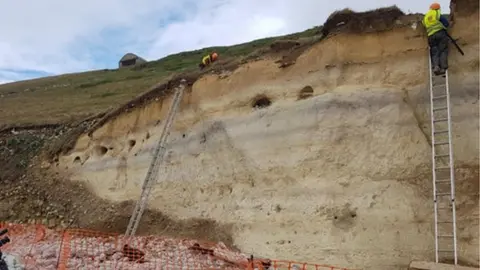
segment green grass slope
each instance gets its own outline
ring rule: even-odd
[[[213,47],[170,55],[161,59],[147,63],[141,66],[123,69],[101,70],[55,76],[0,85],[0,129],[11,126],[56,124],[75,121],[98,114],[127,102],[133,98],[146,91],[153,85],[164,82],[176,74],[196,71],[202,56],[212,51],[218,52],[221,58],[218,64],[234,61],[238,61],[243,58],[256,57],[270,50],[270,45],[277,40],[297,40],[318,35],[320,28],[316,27],[301,32],[284,36],[267,38],[228,47]]]

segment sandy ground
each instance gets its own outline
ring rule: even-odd
[[[233,243],[244,252],[272,258],[292,259],[371,269],[405,269],[411,260],[433,260],[433,209],[432,196],[427,63],[425,41],[419,34],[419,29],[411,28],[380,34],[339,36],[323,41],[300,56],[294,66],[279,70],[273,60],[262,60],[242,66],[228,77],[206,76],[195,83],[191,92],[186,95],[170,136],[167,167],[162,170],[149,206],[177,219],[202,218],[234,224]],[[101,197],[115,202],[138,198],[141,185],[162,127],[159,121],[164,118],[170,105],[170,100],[154,103],[121,116],[94,132],[92,138],[82,135],[72,153],[60,158],[58,169],[71,175],[71,179],[87,183]],[[462,57],[451,49],[451,77],[454,148],[456,166],[459,252],[461,262],[479,265],[478,205],[479,163],[478,65],[478,35],[463,35],[465,53],[476,57]],[[258,110],[252,109],[252,103],[260,93],[272,101],[271,107]],[[298,100],[299,91],[306,86],[313,87],[313,97]]]

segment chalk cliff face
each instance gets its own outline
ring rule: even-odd
[[[356,34],[340,34],[327,38],[303,53],[291,67],[279,69],[274,59],[263,59],[243,65],[226,77],[211,75],[201,77],[185,95],[169,138],[166,167],[161,171],[148,206],[176,218],[202,217],[234,225],[233,237],[236,246],[243,251],[266,257],[321,262],[348,267],[362,267],[366,269],[401,269],[414,259],[430,260],[434,259],[433,218],[427,44],[420,25],[411,24],[391,31]],[[81,136],[73,150],[60,158],[58,169],[70,173],[72,180],[87,182],[97,195],[114,201],[137,200],[172,98],[165,98],[113,118],[88,136]],[[479,116],[478,111],[478,7],[476,14],[462,17],[457,15],[452,35],[462,37],[460,44],[467,55],[461,56],[452,45],[450,51],[450,81],[456,178],[459,257],[462,262],[478,265]],[[253,109],[251,105],[262,97],[271,102],[269,107]]]

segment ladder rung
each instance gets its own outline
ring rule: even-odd
[[[446,86],[446,84],[440,84],[438,85],[433,85],[433,88]]]
[[[450,143],[448,142],[437,142],[439,143],[434,143],[434,145],[446,145]]]
[[[445,110],[449,108],[445,106],[446,107],[442,107],[434,108],[433,111]]]
[[[449,169],[451,168],[448,166],[444,166],[440,167],[437,167],[434,169],[438,170],[442,170]]]
[[[433,85],[435,81],[435,83],[446,83],[446,80],[441,78],[438,78],[438,76],[433,74],[432,75],[434,76],[431,76],[432,82]],[[444,76],[443,78],[445,78]]]
[[[451,193],[437,193],[436,196],[444,196],[451,195]]]
[[[440,131],[435,131],[434,134],[448,133],[448,130],[442,130]]]
[[[445,98],[448,96],[446,95],[439,95],[441,96],[437,96],[432,98],[433,100]]]
[[[445,238],[453,238],[453,235],[438,235],[438,237]]]
[[[449,252],[453,253],[455,251],[451,250],[436,250],[439,252]]]
[[[448,118],[442,118],[440,119],[432,121],[434,122],[443,122],[448,121]]]
[[[437,223],[453,223],[453,221],[437,221]]]
[[[444,154],[440,155],[435,155],[436,158],[447,157],[449,157],[449,154]]]
[[[439,183],[444,183],[451,182],[451,180],[450,179],[447,179],[443,180],[437,180],[434,182]]]

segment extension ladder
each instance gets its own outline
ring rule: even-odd
[[[125,236],[130,237],[135,235],[137,229],[144,211],[147,204],[150,193],[158,175],[159,169],[163,161],[166,151],[165,145],[168,137],[173,120],[183,96],[185,86],[184,85],[185,80],[181,80],[182,85],[177,88],[173,98],[172,105],[169,111],[159,142],[155,149],[152,161],[150,165],[142,186],[142,189],[140,199],[137,201],[133,212],[126,231]]]
[[[433,188],[435,235],[435,262],[452,261],[452,255],[455,266],[457,263],[457,247],[456,224],[455,189],[453,151],[451,125],[451,113],[448,71],[443,75],[434,75],[432,71],[431,59],[429,56],[430,84],[430,105],[431,127]]]

